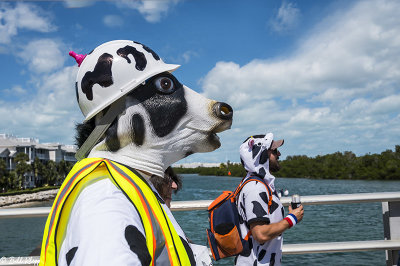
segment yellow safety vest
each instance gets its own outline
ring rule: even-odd
[[[182,241],[152,190],[143,178],[139,177],[137,172],[133,173],[130,169],[120,164],[106,159],[98,158],[87,158],[76,163],[64,181],[55,199],[46,223],[43,237],[40,260],[39,266],[52,266],[58,265],[58,259],[61,246],[64,240],[68,222],[74,203],[83,189],[87,186],[105,178],[109,178],[127,197],[135,207],[139,214],[145,231],[147,248],[152,259],[150,265],[155,265],[155,260],[158,253],[165,248],[168,252],[168,258],[171,265],[191,265],[189,257]]]

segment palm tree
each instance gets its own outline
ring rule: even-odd
[[[0,193],[4,191],[6,189],[7,183],[7,169],[6,162],[4,160],[0,159]]]
[[[27,154],[23,153],[17,153],[15,159],[16,166],[15,170],[17,175],[17,180],[18,188],[21,188],[23,184],[25,174],[31,171],[31,166],[28,164],[26,163],[29,161],[29,157]]]
[[[43,179],[44,173],[44,166],[43,164],[38,157],[35,157],[34,161],[32,165],[32,169],[34,173],[35,179],[35,186],[37,187],[42,185],[43,182],[44,181],[39,179]],[[42,182],[39,182],[40,181]]]

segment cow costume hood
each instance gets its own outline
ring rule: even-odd
[[[274,185],[275,177],[269,172],[269,163],[268,150],[277,148],[283,144],[283,140],[275,141],[273,139],[273,133],[268,133],[265,135],[255,135],[248,138],[244,141],[240,147],[240,156],[241,162],[247,172],[246,178],[250,176],[256,175],[264,179],[270,186],[274,191],[275,189]]]
[[[118,40],[105,43],[99,46],[86,56],[70,53],[78,61],[79,69],[75,86],[77,99],[81,110],[85,118],[83,126],[78,126],[78,139],[83,139],[84,143],[80,145],[80,149],[77,153],[77,158],[92,157],[106,158],[126,165],[153,175],[164,176],[165,169],[175,162],[191,154],[198,152],[210,152],[220,147],[219,139],[216,134],[230,128],[232,121],[233,110],[228,104],[208,99],[182,84],[172,73],[179,66],[164,63],[158,55],[148,47],[137,42],[124,40]],[[83,136],[81,128],[86,128],[87,136]]]

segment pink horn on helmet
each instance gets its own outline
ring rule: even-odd
[[[79,67],[84,59],[85,59],[86,55],[86,54],[84,55],[75,53],[74,51],[70,51],[69,54],[71,57],[75,58],[75,59],[78,64],[78,68]]]

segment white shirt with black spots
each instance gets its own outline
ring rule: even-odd
[[[249,224],[253,222],[263,222],[266,224],[275,223],[281,221],[284,216],[284,208],[275,192],[273,195],[273,199],[270,211],[268,214],[268,200],[269,195],[265,185],[257,181],[251,181],[244,186],[240,193],[237,201],[239,214],[241,218],[240,230],[243,237],[247,235],[249,231]],[[265,265],[274,266],[281,265],[282,249],[282,245],[283,239],[282,235],[261,245],[250,235],[249,240],[250,248],[250,252],[238,256],[235,260],[235,265]]]
[[[145,237],[144,229],[140,217],[135,208],[120,189],[119,189],[108,179],[104,179],[88,186],[81,192],[76,201],[72,210],[67,227],[67,232],[60,250],[58,265],[97,265],[128,265],[132,266],[137,265],[142,265],[137,254],[131,250],[126,238],[126,228],[130,226],[132,232],[139,232]],[[168,207],[164,203],[162,206],[167,214],[180,237],[186,239],[184,232],[174,218]],[[147,250],[145,241],[139,246]],[[72,257],[67,253],[73,251]],[[152,185],[153,191],[156,191]]]

